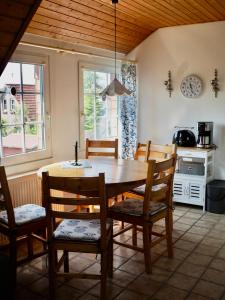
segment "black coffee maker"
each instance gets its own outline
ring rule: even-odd
[[[198,122],[198,132],[197,147],[202,148],[209,148],[213,147],[213,122]]]

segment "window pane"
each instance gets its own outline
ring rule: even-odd
[[[107,137],[106,124],[106,118],[104,117],[100,117],[96,118],[96,139],[103,139]]]
[[[22,98],[20,94],[16,94],[16,96],[12,96],[11,94],[2,94],[1,102],[1,119],[2,125],[9,124],[14,124],[22,123],[22,102],[21,100]]]
[[[15,126],[17,127],[11,126],[3,126],[2,129],[2,134],[3,152],[3,156],[8,156],[23,153],[23,142],[22,127],[20,126]]]
[[[85,70],[84,69],[83,76],[84,92],[87,93],[91,93],[95,92],[95,86],[94,77],[94,73],[93,71]]]
[[[96,97],[96,117],[105,116],[106,112],[106,102],[101,99],[103,98],[99,97]]]
[[[32,152],[30,151],[40,150],[44,148],[43,130],[43,126],[40,124],[26,124],[25,127],[25,146],[26,152]]]
[[[107,75],[109,74],[101,72],[96,72],[96,93],[99,93],[103,91],[107,85]]]
[[[23,64],[22,65],[22,72],[23,76],[22,80],[23,88],[23,92],[27,92],[31,93],[40,92],[41,88],[42,78],[42,67],[41,65]]]
[[[42,110],[41,95],[39,94],[25,94],[23,95],[24,107],[24,120],[27,121],[35,121],[39,122],[42,121]]]
[[[85,137],[88,138],[94,138],[94,103],[95,99],[94,95],[90,94],[85,94],[84,97],[84,112],[85,116],[84,121],[84,125]]]
[[[6,88],[8,93],[12,89],[10,88],[15,87],[17,92],[21,92],[21,80],[20,67],[20,63],[10,63],[12,62],[8,63],[5,69],[0,78],[0,91],[6,92],[5,90]]]
[[[113,118],[109,120],[108,121],[108,136],[111,137],[117,137],[118,129],[118,120],[117,118]]]

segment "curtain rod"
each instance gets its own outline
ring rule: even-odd
[[[42,44],[38,44],[29,42],[22,42],[24,41],[20,42],[19,41],[19,45],[31,46],[33,47],[45,49],[52,50],[60,52],[64,52],[66,53],[82,55],[87,56],[91,56],[105,59],[114,60],[114,58],[109,57],[102,55],[95,54],[89,53],[85,53],[78,51],[67,49],[62,48],[53,46],[47,46]],[[129,62],[131,63],[135,63],[137,62],[133,60],[123,59],[116,59],[119,61]]]

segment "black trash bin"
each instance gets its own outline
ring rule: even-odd
[[[213,180],[207,184],[206,193],[206,211],[214,213],[221,214],[225,213],[225,180]]]

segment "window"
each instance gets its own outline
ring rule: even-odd
[[[105,71],[98,71],[84,68],[82,74],[83,78],[82,79],[83,84],[82,88],[83,100],[83,104],[84,122],[82,126],[84,127],[84,138],[97,139],[101,139],[114,138],[118,136],[118,110],[119,106],[117,97],[112,97],[104,102],[99,94],[104,90],[104,89],[112,80],[114,77],[114,73],[109,72]]]
[[[35,61],[31,63],[25,59],[21,62],[9,62],[0,78],[0,99],[1,103],[0,122],[0,151],[1,157],[11,164],[19,162],[21,163],[21,158],[24,156],[26,162],[46,157],[49,157],[49,143],[46,139],[46,131],[49,126],[45,116],[46,104],[45,80],[47,76],[45,63],[39,63],[40,59],[33,57],[31,58]]]

